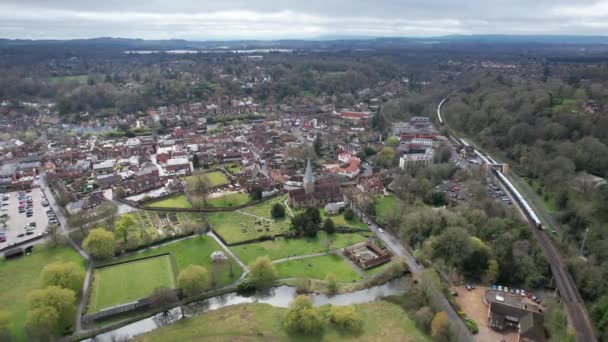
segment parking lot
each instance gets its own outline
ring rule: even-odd
[[[7,241],[0,242],[0,248],[4,248],[8,246],[35,238],[46,231],[49,221],[46,211],[51,208],[42,204],[46,201],[40,188],[34,188],[29,192],[21,192],[21,199],[19,196],[20,192],[16,191],[13,192],[0,194],[0,202],[1,206],[0,213],[1,216],[7,215],[6,227],[0,226],[0,230]],[[28,208],[32,215],[28,217]],[[31,201],[29,201],[29,196],[31,196]],[[22,208],[20,212],[20,205]]]

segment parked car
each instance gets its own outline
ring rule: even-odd
[[[498,291],[503,291],[503,287],[502,286],[498,286]]]
[[[465,288],[469,291],[473,290],[472,289],[472,287],[471,286],[467,284],[466,286],[465,284]]]

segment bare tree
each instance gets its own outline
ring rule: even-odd
[[[56,246],[59,244],[60,238],[59,225],[55,224],[49,224],[47,227],[47,233],[48,231],[50,237],[53,242],[54,246]]]
[[[150,303],[152,307],[161,310],[161,315],[159,316],[160,324],[165,325],[169,323],[174,319],[171,309],[177,305],[179,301],[178,297],[175,291],[172,289],[164,287],[160,287],[155,290],[153,294],[149,297]]]

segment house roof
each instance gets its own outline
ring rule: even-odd
[[[521,318],[520,323],[520,337],[525,337],[532,341],[540,342],[544,342],[546,340],[544,332],[544,319],[542,314],[534,312],[529,312]]]

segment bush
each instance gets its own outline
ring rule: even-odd
[[[238,294],[249,294],[253,293],[256,289],[256,285],[254,281],[249,278],[245,278],[242,282],[238,284],[236,289]]]
[[[465,318],[464,320],[465,324],[469,330],[472,334],[476,334],[480,331],[479,330],[477,323],[473,320],[469,318]]]
[[[353,220],[355,216],[355,214],[352,208],[347,208],[344,212],[344,218],[349,221]]]
[[[287,313],[285,322],[287,329],[291,332],[303,334],[309,334],[311,335],[321,333],[323,326],[323,321],[318,310],[312,306],[312,302],[310,298],[304,295],[298,295],[291,303]]]
[[[349,331],[355,333],[359,333],[362,329],[363,323],[361,318],[353,306],[333,306],[330,311],[330,321],[334,324],[341,328]]]
[[[424,306],[416,311],[414,314],[414,319],[418,328],[422,330],[427,333],[429,332],[431,322],[434,316],[433,312],[428,306]]]
[[[272,207],[271,212],[271,216],[276,219],[285,217],[285,207],[280,203],[275,203]]]

